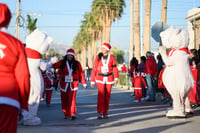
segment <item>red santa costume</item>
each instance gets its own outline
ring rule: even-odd
[[[147,86],[143,76],[141,72],[135,71],[134,71],[132,80],[132,84],[134,88],[135,98],[134,102],[140,102],[142,97],[142,87],[145,86],[143,87],[147,88]]]
[[[0,71],[0,106],[0,132],[3,133],[16,133],[17,131],[17,122],[18,110],[28,110],[28,98],[30,90],[30,76],[29,72],[25,53],[24,48],[24,46],[20,41],[9,34],[5,32],[11,18],[11,13],[9,9],[6,4],[4,4],[0,3]]]
[[[116,60],[115,60],[114,56],[108,53],[107,57],[102,54],[104,53],[100,53],[96,58],[94,62],[94,63],[91,76],[91,87],[93,88],[96,80],[98,91],[98,100],[97,105],[98,119],[100,119],[102,118],[102,114],[106,119],[108,116],[109,103],[111,92],[112,84],[113,84],[118,81],[119,73],[117,66]],[[104,43],[102,46],[102,51],[107,49],[107,53],[111,48],[111,47],[108,43]]]
[[[121,68],[121,72],[124,73],[128,72],[127,71],[127,67],[126,69],[125,63]]]
[[[44,79],[45,91],[44,91],[46,95],[46,103],[48,106],[51,102],[51,99],[54,88],[55,90],[54,85],[54,84],[58,81],[54,79],[53,76],[53,72],[49,70],[45,73],[48,73],[46,75],[48,76],[44,77]]]
[[[60,79],[59,82],[60,89],[61,93],[61,97],[62,109],[66,118],[71,116],[72,121],[73,120],[76,119],[76,112],[77,114],[76,107],[76,94],[78,89],[79,83],[80,80],[82,84],[85,88],[87,87],[83,71],[81,65],[74,57],[75,53],[73,49],[68,49],[64,58],[64,59],[58,62],[53,65],[53,68],[57,69],[58,67],[58,74]],[[67,58],[69,57],[73,59],[71,61]]]

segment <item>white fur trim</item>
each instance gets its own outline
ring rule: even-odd
[[[119,79],[117,78],[115,78],[115,81]]]
[[[16,108],[20,109],[20,103],[16,100],[12,99],[8,97],[0,97],[0,104],[4,104],[16,107]]]
[[[95,84],[95,82],[91,82],[91,84]]]
[[[109,51],[110,49],[104,45],[102,45],[102,47]]]
[[[100,80],[96,80],[96,83],[107,84],[114,84],[114,81],[110,82],[105,82]]]
[[[72,52],[67,52],[67,55],[73,55],[74,57],[74,53]]]

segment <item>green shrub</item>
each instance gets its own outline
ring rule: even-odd
[[[119,85],[129,85],[129,78],[126,73],[119,73],[119,82],[118,80]]]

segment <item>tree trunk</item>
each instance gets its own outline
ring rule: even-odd
[[[92,46],[90,44],[88,47],[88,66],[91,68],[93,66],[92,55]]]
[[[83,54],[82,57],[83,55],[82,60],[83,60],[82,64],[82,68],[85,69],[86,65],[86,57],[87,59],[86,54],[86,48],[87,50],[86,46],[84,47],[83,48],[83,52],[82,50]]]
[[[162,5],[161,18],[161,22],[162,22],[166,23],[167,17],[167,0],[162,0]]]
[[[140,42],[140,19],[139,4],[139,0],[135,0],[134,3],[134,14],[135,12],[134,19],[135,23],[134,24],[134,38],[135,52],[135,57],[138,59],[140,59],[141,54],[139,53],[141,53]]]
[[[92,61],[94,62],[95,59],[97,54],[96,51],[97,53],[97,44],[95,40],[92,40],[92,57],[93,55],[92,59],[93,57]]]
[[[133,18],[134,20],[133,13],[133,0],[130,0],[130,40],[129,53],[129,63],[133,56],[133,38],[134,40],[133,36],[134,38],[133,33],[133,28],[134,30],[133,25]]]
[[[151,48],[149,47],[151,46],[150,43],[151,38],[150,33],[151,28],[150,30],[151,20],[151,0],[145,0],[145,15],[144,22],[145,20],[144,25],[144,53],[145,55],[148,50],[149,52]]]

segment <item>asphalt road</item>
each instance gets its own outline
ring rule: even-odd
[[[194,114],[189,117],[185,119],[169,119],[165,117],[165,111],[171,105],[161,103],[160,101],[152,102],[145,102],[135,103],[131,101],[135,100],[130,95],[131,91],[126,89],[120,88],[113,88],[110,101],[109,118],[107,119],[98,120],[97,117],[96,105],[97,101],[97,89],[93,89],[89,88],[85,90],[81,86],[77,94],[77,119],[73,121],[69,119],[64,119],[64,115],[61,109],[60,98],[59,94],[54,92],[52,102],[50,107],[46,106],[45,102],[43,100],[40,104],[38,115],[42,121],[42,125],[38,126],[25,126],[20,123],[18,125],[18,133],[200,133],[200,108],[196,108]]]

